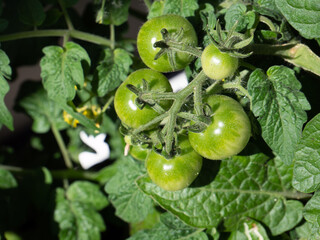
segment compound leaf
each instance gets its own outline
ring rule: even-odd
[[[276,5],[281,12],[290,24],[304,37],[308,39],[316,38],[320,38],[320,5],[318,0],[279,0],[275,1]]]
[[[11,68],[9,65],[10,61],[8,57],[4,51],[0,50],[0,124],[3,124],[11,130],[13,130],[14,129],[13,124],[13,119],[11,114],[7,108],[4,102],[4,98],[7,93],[8,93],[9,89],[9,85],[6,79],[9,79],[12,73]]]
[[[255,116],[257,117],[262,129],[262,136],[271,149],[279,156],[284,163],[291,164],[293,159],[297,144],[301,137],[302,129],[303,124],[307,121],[307,116],[305,111],[310,109],[310,106],[304,94],[300,91],[301,87],[300,83],[296,78],[293,70],[282,66],[274,66],[269,68],[266,76],[261,69],[255,70],[250,76],[248,83],[248,91],[252,98],[252,110]]]
[[[68,101],[72,100],[75,96],[76,90],[75,85],[82,87],[84,83],[84,75],[82,66],[81,62],[84,61],[90,64],[90,59],[86,51],[81,46],[77,44],[72,42],[67,42],[64,48],[57,46],[48,46],[43,49],[45,56],[41,60],[40,64],[41,68],[41,75],[43,82],[44,87],[48,93],[48,95],[51,99],[59,101],[63,100]]]
[[[236,32],[237,30],[239,32],[245,30],[248,26],[249,30],[250,28],[253,24],[255,21],[255,15],[250,12],[246,13],[247,9],[245,5],[240,3],[238,4],[234,4],[229,8],[228,9],[225,15],[226,27],[227,30],[230,30],[236,23]]]
[[[108,205],[108,201],[106,197],[100,190],[99,185],[94,184],[86,181],[77,181],[71,184],[66,193],[69,200],[74,201],[78,201],[84,203],[90,204],[97,210],[101,210],[107,206]]]
[[[320,165],[319,161],[320,155],[320,114],[319,114],[307,123],[304,129],[302,138],[298,146],[295,156],[294,172],[293,179],[292,183],[294,188],[295,188],[299,191],[309,193],[319,190],[320,186]]]
[[[196,0],[155,0],[152,5],[149,13],[148,18],[149,19],[163,15],[168,14],[176,14],[185,17],[195,16],[195,12],[199,7],[199,6]]]
[[[130,67],[132,63],[131,57],[128,52],[122,49],[116,49],[113,51],[110,49],[104,49],[104,57],[97,68],[98,74],[98,87],[97,91],[99,96],[103,96],[116,88],[125,80],[129,72]]]
[[[211,181],[212,175],[217,167],[216,165],[203,167],[205,172],[201,172],[198,179],[191,187],[179,191],[171,192],[163,190],[152,182],[149,177],[142,177],[136,181],[141,190],[152,197],[160,206],[176,215],[183,221],[192,226],[200,228],[211,228],[216,227],[223,221],[227,229],[234,230],[241,217],[249,217],[260,221],[270,228],[273,235],[278,235],[292,228],[299,223],[302,217],[302,203],[293,200],[287,201],[286,198],[295,198],[299,195],[304,196],[306,194],[298,193],[290,187],[292,176],[292,167],[283,164],[279,159],[273,160],[262,154],[258,154],[250,156],[236,156],[230,159],[221,161],[219,173]],[[201,183],[201,176],[207,177]]]
[[[32,130],[37,133],[44,133],[48,132],[53,124],[59,129],[65,128],[67,124],[64,121],[62,115],[62,110],[57,103],[52,100],[48,98],[47,93],[43,88],[39,82],[25,82],[21,88],[21,90],[19,93],[19,99],[18,103],[31,117],[33,119]]]
[[[77,201],[72,201],[65,198],[65,191],[59,187],[56,191],[56,208],[54,212],[54,217],[55,221],[59,223],[60,232],[59,233],[59,239],[77,239],[100,240],[100,232],[105,230],[105,227],[103,219],[99,213],[92,207],[92,205]]]
[[[128,20],[130,2],[132,1],[128,0],[106,0],[104,6],[99,7],[101,8],[100,9],[97,14],[96,18],[96,22],[107,25],[112,24],[118,26],[124,23]],[[98,2],[102,2],[100,1],[95,1]]]
[[[207,240],[208,238],[205,233],[202,232],[202,229],[198,229],[187,225],[173,215],[169,213],[165,213],[161,215],[160,222],[150,229],[143,230],[138,232],[129,238],[128,240],[177,240],[181,239],[192,240],[190,239],[199,240]]]
[[[153,205],[152,201],[148,196],[141,192],[135,183],[135,180],[145,172],[143,164],[141,164],[129,157],[128,157],[121,160],[123,163],[118,165],[119,169],[115,176],[111,178],[108,182],[105,187],[105,191],[109,194],[109,199],[116,209],[116,215],[128,222],[137,222],[143,220],[153,209]]]

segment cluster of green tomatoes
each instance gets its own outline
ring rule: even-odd
[[[251,135],[251,127],[249,119],[239,102],[230,97],[222,95],[203,96],[202,103],[211,108],[210,122],[203,131],[199,132],[180,130],[173,134],[173,143],[176,147],[172,148],[171,154],[164,154],[163,146],[155,144],[148,144],[142,141],[133,141],[129,133],[125,138],[129,152],[136,159],[145,161],[146,169],[152,181],[163,189],[170,191],[180,190],[189,186],[198,175],[201,169],[203,159],[219,160],[228,158],[241,152],[247,144]],[[197,47],[198,42],[195,30],[188,20],[178,15],[166,15],[150,19],[142,26],[138,34],[137,45],[138,51],[142,60],[149,68],[140,69],[130,74],[117,90],[114,101],[115,110],[124,127],[132,131],[140,128],[171,109],[175,99],[165,98],[155,102],[165,112],[157,111],[150,102],[141,102],[137,93],[127,86],[132,86],[136,89],[147,89],[149,93],[174,94],[170,84],[164,73],[183,69],[193,61],[194,57],[187,52],[179,51],[172,53],[169,48],[165,53],[157,44],[163,39],[163,31],[165,31],[181,45]],[[210,44],[203,51],[201,55],[202,70],[209,79],[220,80],[232,76],[238,68],[238,59],[220,51],[215,45]],[[170,124],[176,124],[177,115],[175,121],[170,121],[165,118],[156,124],[149,125],[144,132],[146,136],[158,136],[161,140],[161,133],[167,133]],[[169,58],[174,56],[174,61]],[[189,120],[190,125],[194,124]]]

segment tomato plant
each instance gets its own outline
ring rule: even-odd
[[[202,165],[202,157],[194,151],[189,142],[186,136],[179,139],[178,147],[180,151],[179,153],[168,159],[155,151],[151,151],[146,160],[146,167],[148,174],[154,183],[155,183],[163,189],[170,191],[175,191],[183,189],[189,186],[194,180],[198,175],[201,169]]]
[[[228,53],[224,53],[219,50],[215,45],[211,44],[210,43],[204,50],[201,56],[201,62],[203,70],[207,76],[211,78],[211,79],[220,80],[231,76],[234,74],[238,67],[238,58],[230,56]]]
[[[160,48],[156,48],[153,44],[162,39],[161,29],[166,29],[171,35],[178,34],[182,30],[182,35],[180,40],[182,43],[189,44],[193,46],[197,46],[197,38],[196,33],[192,25],[184,18],[178,15],[174,15],[166,15],[153,18],[146,22],[144,24],[139,31],[137,41],[137,46],[139,54],[142,60],[149,68],[162,72],[168,72],[175,71],[183,69],[193,60],[193,56],[187,53],[181,53],[179,52],[175,54],[175,66],[172,66],[169,60],[169,57],[166,53],[156,60],[154,59],[156,55],[160,50]]]
[[[320,177],[320,110],[319,103],[320,81],[320,53],[319,1],[315,0],[221,0],[217,1],[201,0],[24,0],[16,1],[2,0],[0,7],[0,239],[89,239],[93,240],[108,239],[130,240],[151,239],[230,239],[320,239]],[[180,84],[180,76],[186,76],[179,91],[173,91],[170,84]]]
[[[147,123],[154,118],[159,115],[151,106],[147,105],[142,108],[136,103],[137,95],[127,88],[127,84],[131,84],[138,88],[142,89],[143,85],[143,80],[145,80],[150,87],[150,90],[157,91],[172,91],[171,85],[166,77],[162,74],[153,70],[149,69],[141,69],[136,71],[129,75],[127,79],[120,85],[116,92],[114,102],[115,109],[119,118],[120,118],[123,124],[127,126],[132,128],[136,128],[142,125]],[[159,102],[159,104],[166,109],[170,106],[170,102],[166,101]]]
[[[222,95],[213,95],[208,97],[205,101],[213,110],[212,118],[212,122],[204,131],[199,133],[189,132],[189,139],[192,146],[200,155],[208,159],[219,160],[227,158],[237,154],[244,149],[250,139],[251,133],[251,127],[250,120],[240,104],[232,98]]]

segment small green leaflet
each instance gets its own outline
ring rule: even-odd
[[[118,26],[124,23],[128,20],[130,2],[132,2],[129,0],[95,0],[95,4],[99,6],[100,9],[98,10],[96,18],[96,22],[107,25],[112,24]]]
[[[124,157],[120,160],[122,163],[118,165],[118,170],[115,176],[110,179],[105,186],[105,190],[109,195],[109,199],[116,209],[116,213],[115,214],[127,222],[138,222],[143,220],[153,209],[153,205],[152,201],[149,197],[139,190],[135,183],[135,181],[137,178],[145,173],[145,169],[143,165],[134,160],[130,157]]]
[[[119,86],[126,78],[129,72],[130,67],[132,63],[132,61],[129,53],[122,49],[116,49],[113,51],[108,48],[104,50],[104,55],[103,59],[99,64],[97,68],[98,74],[98,87],[97,91],[99,96],[101,97],[105,95]]]
[[[291,187],[292,167],[286,165],[279,161],[275,161],[262,154],[257,154],[250,156],[236,156],[230,159],[221,161],[219,173],[215,176],[214,172],[219,166],[215,163],[208,160],[203,163],[206,164],[195,183],[191,187],[175,192],[170,192],[163,190],[152,182],[149,177],[143,177],[137,180],[138,185],[142,191],[149,195],[161,206],[178,217],[183,221],[192,226],[200,228],[209,228],[216,227],[223,221],[226,228],[231,230],[235,228],[241,217],[249,217],[260,221],[269,227],[273,235],[278,235],[292,228],[302,220],[302,213],[303,205],[299,201],[291,200],[286,200],[286,198],[293,198],[306,197],[305,194],[294,191]]]
[[[46,17],[43,7],[40,1],[38,0],[22,0],[24,1],[19,1],[18,8],[18,14],[20,21],[27,25],[34,26],[40,26],[44,21]]]
[[[62,109],[58,105],[57,103],[52,100],[48,98],[47,93],[43,88],[40,82],[33,82],[29,81],[24,83],[19,94],[19,105],[33,118],[32,130],[37,133],[45,133],[49,131],[53,123],[57,128],[61,130],[67,126],[63,119],[62,113]]]
[[[290,24],[304,37],[308,39],[319,38],[320,36],[320,7],[319,0],[276,0],[275,3],[278,8],[285,17]]]
[[[248,83],[248,91],[252,98],[252,110],[255,116],[257,117],[262,129],[262,136],[266,142],[276,155],[278,155],[285,164],[291,164],[293,160],[297,144],[301,137],[302,129],[303,124],[307,121],[307,117],[306,110],[310,110],[310,106],[304,94],[300,91],[301,87],[300,83],[296,78],[293,70],[283,66],[274,66],[269,68],[266,75],[260,68],[251,73]]]
[[[127,240],[177,240],[181,239],[190,240],[192,239],[197,240],[207,240],[208,238],[203,231],[203,229],[199,229],[191,227],[187,225],[173,215],[167,212],[167,213],[162,214],[160,219],[160,223],[156,224],[153,228],[140,231],[133,235]]]
[[[105,230],[105,225],[102,217],[101,216],[92,205],[84,202],[77,201],[76,199],[72,200],[65,198],[65,192],[62,188],[57,188],[56,193],[56,207],[54,213],[54,220],[59,223],[60,232],[59,233],[59,239],[66,240],[73,239],[71,240],[81,239],[85,239],[100,240],[100,232]]]
[[[206,30],[208,29],[209,32],[215,28],[216,22],[216,17],[214,13],[214,7],[210,4],[206,3],[205,6],[205,8],[200,11],[200,16],[203,23],[203,29]]]
[[[100,188],[99,185],[91,183],[92,182],[82,181],[77,181],[72,184],[68,189],[66,193],[67,197],[70,201],[77,201],[91,205],[94,209],[98,210],[102,210],[104,208],[108,205],[108,201],[106,196],[101,192],[99,188]]]
[[[320,161],[319,163],[320,155],[320,114],[319,114],[308,122],[304,129],[302,138],[297,148],[295,155],[294,172],[292,184],[295,189],[302,192],[310,193],[320,189]]]
[[[307,221],[308,222],[312,224],[311,230],[313,233],[314,234],[320,235],[320,192],[316,192],[313,196],[307,203],[304,209],[304,217]]]
[[[199,7],[199,6],[196,0],[155,0],[152,5],[148,15],[148,19],[149,19],[163,15],[168,14],[176,14],[185,17],[195,16],[195,12]]]
[[[90,59],[86,51],[81,46],[77,44],[72,42],[67,42],[64,48],[57,46],[48,46],[43,49],[45,56],[41,60],[40,64],[41,68],[41,75],[43,82],[44,87],[48,93],[49,97],[54,100],[61,101],[63,100],[68,101],[72,100],[75,96],[76,91],[75,86],[77,85],[82,87],[84,83],[84,75],[82,66],[81,62],[84,61],[90,65]]]
[[[9,89],[9,85],[6,79],[10,79],[11,73],[11,68],[9,65],[10,61],[8,57],[4,51],[0,50],[0,124],[3,124],[11,130],[13,130],[14,129],[13,124],[13,119],[11,114],[7,108],[4,102],[4,98],[7,93],[8,93]]]
[[[254,0],[254,4],[252,5],[254,10],[262,15],[265,15],[273,18],[277,20],[281,20],[283,17],[281,13],[278,9],[275,2],[278,0]]]
[[[7,189],[16,187],[18,185],[15,179],[12,174],[8,171],[3,169],[0,169],[0,189]]]
[[[251,11],[247,11],[246,5],[238,3],[240,4],[233,4],[227,11],[224,18],[225,18],[226,24],[226,29],[229,30],[236,24],[236,31],[240,32],[247,29],[251,29],[251,28],[255,22],[255,13]]]

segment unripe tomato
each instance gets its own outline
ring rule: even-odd
[[[165,190],[170,191],[175,191],[183,189],[189,186],[195,179],[198,175],[201,169],[202,165],[202,157],[194,151],[189,142],[187,136],[180,139],[178,146],[181,148],[181,153],[169,159],[167,159],[163,156],[153,150],[149,154],[146,160],[146,166],[148,174],[152,181],[160,187]]]
[[[142,89],[143,83],[142,78],[150,85],[150,90],[171,92],[172,90],[171,86],[167,78],[162,74],[156,71],[149,69],[141,69],[136,71],[129,75],[125,81],[121,84],[117,90],[115,95],[114,104],[115,110],[118,116],[124,125],[131,128],[136,128],[147,123],[157,116],[159,115],[152,107],[146,104],[143,109],[140,109],[136,103],[137,96],[131,91],[127,87],[128,84],[131,84],[138,88]],[[160,101],[160,105],[165,109],[169,109],[171,101]]]
[[[169,62],[167,54],[165,54],[158,59],[154,60],[155,56],[160,50],[160,48],[155,48],[153,45],[154,43],[163,39],[162,36],[161,31],[163,28],[167,29],[169,33],[178,33],[182,27],[183,31],[183,35],[180,41],[193,46],[197,46],[197,42],[198,42],[196,33],[193,27],[188,20],[178,15],[172,15],[172,14],[153,18],[144,23],[140,30],[138,34],[137,41],[137,46],[139,54],[143,62],[150,68],[160,72],[168,72],[177,71],[183,69],[192,61],[194,57],[190,54],[178,52],[175,54],[176,58],[176,69],[173,69]]]
[[[236,70],[237,70],[238,66],[238,58],[230,56],[228,53],[224,53],[220,51],[217,47],[212,44],[209,44],[204,50],[201,56],[201,60],[202,68],[205,74],[210,78],[216,80],[220,80],[233,75]]]
[[[250,139],[251,133],[251,127],[250,120],[240,104],[235,100],[227,96],[221,95],[211,95],[205,101],[213,110],[212,122],[204,131],[199,133],[189,132],[189,137],[190,143],[196,152],[197,152],[202,156],[208,159],[219,160],[227,158],[237,154],[244,149]]]

